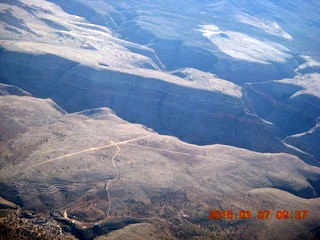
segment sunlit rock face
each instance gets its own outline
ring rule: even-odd
[[[260,107],[261,100],[250,93],[243,95],[243,89],[237,84],[290,77],[310,67],[316,71],[318,62],[311,56],[306,55],[314,50],[311,45],[298,60],[296,52],[300,49],[301,36],[295,36],[294,27],[289,28],[287,24],[294,16],[284,17],[280,23],[271,13],[279,10],[284,15],[290,10],[283,10],[283,6],[266,1],[258,7],[259,11],[252,16],[257,6],[237,3],[232,1],[205,2],[189,1],[183,3],[138,1],[129,4],[124,1],[113,3],[105,1],[58,1],[29,3],[24,0],[1,4],[3,24],[1,46],[1,78],[4,83],[16,85],[40,97],[52,98],[67,111],[71,112],[98,107],[110,107],[121,117],[132,122],[140,123],[152,128],[161,133],[175,136],[187,142],[203,145],[217,143],[227,144],[264,152],[293,152],[281,142],[281,138],[293,133],[280,124],[273,125],[273,119],[264,112],[265,102]],[[315,116],[296,124],[304,125],[294,132],[312,127]],[[311,35],[304,41],[311,41],[315,36]],[[308,27],[317,29],[317,25]],[[260,118],[266,118],[267,122]]]
[[[5,0],[0,3],[0,200],[1,227],[5,227],[5,233],[17,233],[15,228],[26,229],[35,236],[46,233],[49,239],[66,239],[63,234],[71,233],[79,239],[158,239],[285,239],[319,239],[319,231],[320,185],[319,119],[320,113],[320,46],[319,1],[227,0],[164,0],[160,1],[142,0],[33,0]],[[213,209],[237,211],[241,209],[251,211],[253,219],[208,220],[208,212]],[[307,218],[298,221],[293,214],[289,220],[277,220],[275,212],[286,208],[292,213],[308,210]],[[273,215],[261,221],[254,218],[261,209],[270,210]],[[44,233],[41,229],[43,218],[47,218]],[[15,235],[7,239],[23,238]],[[35,221],[32,214],[39,214]]]
[[[291,145],[295,146],[300,149],[311,154],[317,158],[318,160],[320,157],[320,150],[318,144],[320,136],[320,125],[318,122],[316,125],[309,130],[298,134],[292,135],[286,138],[285,141],[286,142]]]
[[[254,81],[262,81],[295,76],[294,69],[299,65],[298,61],[299,55],[307,55],[318,59],[319,46],[314,42],[319,36],[319,24],[313,20],[318,18],[317,8],[320,4],[316,2],[308,3],[301,1],[284,1],[280,3],[273,1],[261,1],[257,2],[247,1],[200,1],[185,1],[181,3],[175,3],[171,1],[156,2],[152,1],[133,1],[129,4],[125,1],[118,1],[114,3],[99,1],[90,2],[86,1],[52,1],[60,4],[64,10],[70,13],[82,16],[93,22],[109,26],[123,38],[127,40],[149,46],[154,50],[166,69],[172,70],[178,68],[191,67],[216,73],[221,77],[239,83]],[[301,29],[305,29],[309,34],[301,34]],[[82,10],[90,8],[90,12]],[[298,16],[303,15],[303,20]],[[296,14],[297,10],[300,14]]]
[[[255,111],[258,115],[267,120],[272,122],[284,130],[287,135],[295,134],[307,131],[314,126],[320,113],[320,98],[319,94],[320,78],[320,74],[309,74],[305,75],[299,75],[292,79],[285,79],[278,81],[273,81],[261,83],[245,84],[248,96],[252,100]],[[294,118],[294,122],[290,120]]]
[[[113,109],[120,116],[132,122],[141,123],[161,133],[176,136],[186,141],[199,144],[221,143],[263,151],[280,151],[283,146],[272,131],[272,127],[265,123],[257,117],[244,112],[241,97],[241,88],[229,82],[218,79],[214,76],[201,82],[198,76],[199,87],[203,83],[203,88],[198,89],[191,86],[197,83],[187,79],[176,78],[186,86],[154,78],[107,70],[98,70],[82,66],[66,60],[47,55],[38,56],[32,61],[40,63],[31,66],[22,59],[28,59],[29,55],[20,54],[17,58],[17,53],[5,53],[2,57],[20,59],[12,65],[9,61],[1,67],[9,75],[3,75],[5,79],[13,79],[8,82],[33,92],[37,96],[52,98],[65,109],[70,112],[81,111],[85,109],[107,106]],[[255,136],[261,137],[265,143],[262,147],[256,144]],[[16,75],[16,66],[23,70],[24,74]],[[189,69],[188,78],[197,73]],[[61,62],[55,68],[51,68],[53,62]],[[32,77],[35,72],[37,72],[37,77]],[[209,89],[211,85],[216,88]]]

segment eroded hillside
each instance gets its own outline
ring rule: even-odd
[[[219,1],[166,1],[50,0],[16,0],[0,2],[0,225],[2,233],[9,238],[37,239],[94,239],[262,239],[317,239],[319,235],[320,154],[319,141],[320,92],[319,25],[320,7],[318,1]],[[226,219],[210,219],[210,210],[220,210]],[[238,215],[241,210],[246,212],[245,217]]]

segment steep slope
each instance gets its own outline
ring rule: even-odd
[[[255,112],[262,118],[272,122],[283,130],[286,136],[307,131],[314,126],[320,114],[320,75],[316,73],[303,75],[299,74],[291,79],[285,79],[277,81],[273,81],[258,83],[246,84],[245,87],[247,92],[247,96],[251,99],[253,106]]]
[[[319,46],[315,43],[319,37],[319,25],[315,19],[319,19],[319,3],[315,1],[278,1],[265,0],[257,2],[225,0],[215,1],[198,1],[194,0],[179,2],[170,0],[162,1],[119,1],[115,2],[101,1],[72,0],[67,2],[58,0],[51,0],[63,8],[67,12],[84,17],[89,21],[101,25],[106,25],[121,35],[122,38],[151,47],[162,62],[167,70],[189,67],[218,74],[218,76],[239,83],[277,79],[294,76],[294,70],[303,59],[301,55],[306,55],[318,59]],[[302,28],[309,34],[300,34]]]
[[[0,2],[0,233],[8,231],[18,238],[24,234],[41,239],[48,233],[47,239],[74,239],[69,233],[82,240],[101,239],[222,239],[320,239],[319,211],[320,207],[320,137],[319,132],[320,100],[320,48],[319,1],[231,0],[190,0],[182,1],[120,0],[116,1],[102,0],[5,0]],[[211,210],[215,211],[217,219],[212,219]]]
[[[320,133],[320,124],[318,123],[312,128],[306,132],[290,136],[285,139],[285,142],[298,148],[313,155],[318,159],[320,159],[320,149],[319,145]]]
[[[275,133],[272,124],[267,123],[248,111],[243,102],[243,98],[240,87],[230,82],[221,79],[214,75],[191,68],[184,70],[177,69],[171,73],[161,71],[161,63],[151,48],[119,39],[111,30],[104,26],[95,25],[78,16],[68,14],[55,4],[40,1],[31,3],[22,0],[1,4],[3,24],[1,28],[1,47],[0,58],[1,64],[0,69],[2,82],[20,87],[30,92],[35,96],[52,99],[69,112],[81,111],[89,108],[108,107],[112,109],[121,117],[129,121],[143,124],[154,129],[160,133],[173,135],[185,141],[202,145],[216,143],[226,144],[263,152],[287,152],[302,155],[284,145]],[[185,78],[185,74],[191,77]]]
[[[152,55],[152,50],[146,47],[121,40],[112,34],[109,28],[88,23],[82,17],[67,14],[57,5],[44,1],[40,1],[31,3],[28,1],[10,1],[7,3],[1,3],[1,19],[3,23],[1,26],[1,45],[8,50],[37,54],[54,54],[72,60],[96,67],[99,66],[109,66],[115,68],[129,69],[138,68],[143,68],[160,69],[149,57],[134,52],[135,50],[144,52],[147,55]],[[126,47],[133,49],[133,51],[129,51]]]
[[[26,96],[5,95],[0,97],[1,115],[20,121],[25,130],[1,145],[6,150],[1,152],[0,187],[2,196],[26,208],[43,212],[52,211],[60,211],[62,215],[60,220],[74,227],[72,231],[85,240],[137,222],[154,224],[160,236],[183,238],[187,236],[191,239],[214,237],[218,239],[229,238],[236,236],[270,239],[276,238],[287,239],[304,236],[319,225],[317,213],[320,207],[319,197],[320,168],[308,165],[296,157],[288,154],[263,154],[223,145],[215,145],[202,147],[184,143],[173,137],[162,136],[140,125],[131,124],[119,118],[106,108],[88,110],[80,113],[68,114],[58,111],[56,105],[49,101]],[[231,209],[235,211],[246,209],[256,213],[261,209],[270,209],[274,215],[265,221],[232,219],[229,224],[219,220],[212,222],[207,218],[210,209]],[[309,211],[308,218],[300,221],[290,220],[281,225],[275,217],[276,210],[288,208],[292,211],[303,208]],[[41,114],[41,120],[34,114],[35,110]],[[35,116],[30,119],[24,122],[25,116]],[[1,126],[5,127],[6,122],[1,122]],[[25,109],[22,114],[19,109]]]

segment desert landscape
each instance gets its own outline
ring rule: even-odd
[[[172,240],[177,239],[253,239],[312,240],[320,237],[320,151],[319,145],[320,87],[319,29],[320,5],[315,0],[308,3],[301,0],[276,2],[271,0],[251,1],[163,1],[53,0],[15,1],[0,1],[0,239],[79,239],[83,240],[126,239]]]

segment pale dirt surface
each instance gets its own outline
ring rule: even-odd
[[[31,121],[26,124],[20,121],[25,131],[2,142],[1,163],[0,178],[5,198],[11,200],[18,194],[21,202],[29,209],[54,210],[60,211],[67,221],[75,220],[78,226],[85,229],[96,223],[103,224],[117,220],[132,218],[149,226],[143,231],[138,230],[144,225],[129,226],[110,235],[115,239],[130,235],[135,239],[148,236],[151,240],[155,236],[183,238],[185,236],[194,236],[189,239],[207,239],[214,236],[218,239],[230,238],[240,235],[249,239],[250,233],[254,232],[253,237],[268,239],[278,238],[289,239],[307,234],[318,226],[319,197],[315,184],[319,180],[320,168],[308,165],[298,158],[288,154],[276,154],[258,153],[243,149],[222,145],[198,146],[184,143],[173,137],[159,135],[151,130],[137,124],[131,124],[119,118],[106,108],[73,114],[59,114],[52,119],[47,116],[56,116],[56,109],[51,104],[46,106],[46,111],[41,117],[50,121]],[[208,213],[210,209],[226,210],[230,209],[236,212],[242,209],[250,210],[254,215],[261,209],[269,209],[273,211],[287,208],[292,211],[299,209],[307,209],[311,212],[305,220],[280,221],[274,217],[264,221],[253,219],[242,221],[236,219],[225,222],[221,220],[208,221]],[[41,111],[42,105],[37,103],[35,98],[27,96],[16,97],[10,111],[6,109],[6,115],[9,119],[12,112],[14,119],[24,119],[16,112],[28,101],[27,115],[33,111]],[[302,195],[309,196],[310,200],[298,197]],[[159,231],[158,224],[162,226]],[[4,96],[1,101],[6,101]]]
[[[319,2],[293,1],[205,1],[139,0],[97,1],[77,0],[72,1],[16,0],[0,2],[0,81],[6,83],[0,85],[0,228],[6,239],[74,239],[70,232],[82,239],[171,239],[205,240],[248,239],[284,240],[317,239],[320,235],[320,168],[309,164],[316,165],[319,152],[316,121],[319,115],[319,45],[315,44],[319,38],[319,25],[313,20],[319,17]],[[210,210],[233,211],[234,219],[208,219]],[[284,210],[291,212],[289,219],[277,219],[275,213]],[[256,217],[260,210],[270,211],[270,218],[261,220]],[[241,209],[251,213],[251,219],[241,219],[238,214]],[[295,219],[295,211],[308,211],[304,219]],[[156,129],[161,135],[146,126]]]

